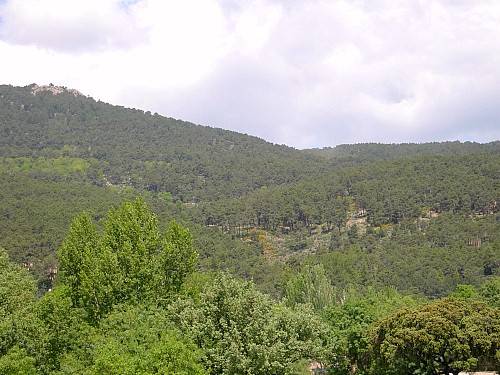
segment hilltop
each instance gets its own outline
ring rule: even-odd
[[[53,94],[54,95],[56,95],[64,93],[69,93],[74,95],[75,96],[83,96],[83,94],[77,90],[73,89],[70,89],[63,86],[56,86],[52,84],[40,86],[36,84],[32,84],[32,85],[27,86],[31,88],[31,92],[34,96],[35,95],[42,92],[49,92]]]

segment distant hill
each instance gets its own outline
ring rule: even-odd
[[[345,159],[349,158],[360,159],[383,160],[402,157],[406,157],[430,155],[465,155],[475,153],[483,153],[500,154],[500,142],[499,140],[484,144],[473,142],[458,142],[460,141],[446,142],[414,143],[392,144],[370,143],[351,144],[353,145],[345,144],[334,147],[327,147],[320,149],[310,149],[306,151],[314,155],[321,156],[330,159]]]
[[[298,150],[239,133],[207,127],[96,101],[71,88],[32,85],[24,87],[0,86],[0,317],[0,373],[84,374],[156,372],[160,366],[170,373],[305,373],[317,366],[347,375],[353,370],[406,373],[484,369],[489,365],[498,367],[500,288],[500,141],[484,144],[455,142],[391,145],[373,144],[345,145],[319,150]],[[409,333],[408,350],[391,357],[381,347],[393,347]],[[414,344],[437,347],[425,356],[413,356]],[[450,337],[459,335],[458,351],[449,350]],[[422,341],[422,327],[433,331]]]

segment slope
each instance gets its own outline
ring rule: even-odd
[[[19,158],[58,158],[64,156],[86,160],[89,165],[87,177],[94,184],[128,185],[151,192],[169,192],[176,201],[193,202],[241,196],[263,186],[273,186],[296,181],[327,169],[327,163],[322,159],[285,146],[274,145],[258,138],[225,130],[201,126],[137,110],[114,106],[84,96],[75,91],[53,86],[42,87],[35,85],[16,87],[0,85],[0,157]]]

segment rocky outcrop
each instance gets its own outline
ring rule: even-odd
[[[35,95],[40,92],[47,91],[51,92],[54,95],[60,94],[65,92],[73,94],[75,97],[78,96],[84,96],[83,94],[78,91],[74,89],[69,89],[65,87],[61,86],[56,86],[52,84],[40,86],[36,84],[33,84],[29,87],[31,87],[31,92],[34,96]]]

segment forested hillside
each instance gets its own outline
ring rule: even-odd
[[[0,86],[0,157],[4,158],[2,169],[9,171],[19,170],[35,174],[49,173],[53,171],[58,174],[76,174],[97,185],[125,185],[156,193],[169,193],[175,201],[194,202],[230,197],[238,197],[263,186],[273,186],[297,181],[305,177],[327,170],[327,165],[320,159],[285,146],[274,145],[254,137],[220,129],[201,126],[136,110],[105,104],[67,90],[54,95],[50,89],[40,90],[35,84],[23,88]]]
[[[300,182],[270,189],[261,189],[243,198],[199,205],[205,213],[207,224],[241,226],[256,225],[264,229],[276,230],[278,226],[294,227],[337,223],[341,228],[347,219],[347,212],[355,209],[358,217],[364,217],[368,223],[375,227],[386,224],[423,217],[438,213],[451,211],[458,214],[493,214],[498,211],[497,200],[500,194],[499,155],[474,154],[467,155],[403,158],[382,162],[372,163],[366,166],[336,168],[331,172],[306,179]]]
[[[0,310],[7,318],[0,326],[0,373],[88,374],[157,373],[168,367],[167,373],[230,374],[304,374],[309,365],[327,373],[346,374],[355,369],[364,374],[434,373],[440,371],[498,368],[500,361],[500,140],[484,144],[453,142],[391,145],[361,144],[302,151],[234,132],[197,125],[138,110],[109,105],[71,90],[51,85],[18,87],[0,86],[0,249]],[[386,349],[403,340],[407,347],[432,347],[424,357]],[[438,346],[451,332],[461,332],[453,352]],[[419,330],[437,328],[434,337],[418,337]],[[479,329],[471,323],[484,320]]]
[[[260,242],[267,257],[274,259],[306,258],[308,262],[328,264],[337,284],[346,287],[352,283],[358,288],[368,285],[393,285],[402,290],[418,292],[437,297],[449,294],[457,284],[465,282],[477,285],[488,275],[497,274],[500,263],[499,218],[497,200],[500,195],[500,172],[498,155],[476,154],[407,158],[375,163],[361,167],[339,168],[333,172],[285,186],[261,190],[241,199],[202,204],[192,209],[194,218],[203,219],[207,225],[216,225],[232,235]]]

